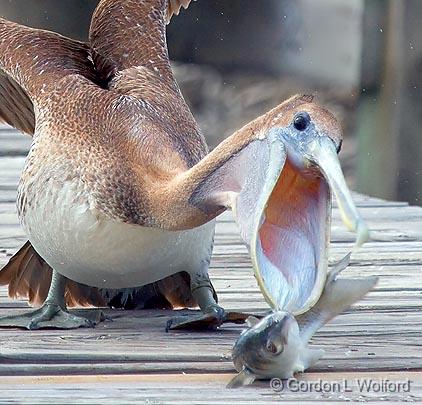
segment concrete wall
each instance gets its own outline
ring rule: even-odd
[[[280,62],[280,69],[292,73],[299,73],[330,84],[351,87],[357,86],[360,80],[362,40],[363,0],[291,0],[285,3],[285,15],[281,24],[286,24],[287,32],[287,37],[283,44],[283,50]]]
[[[190,9],[174,20],[169,28],[169,42],[171,56],[175,59],[184,61],[211,65],[221,70],[243,69],[276,73],[291,73],[302,75],[320,82],[351,87],[358,83],[360,67],[363,0],[199,0],[192,3]],[[30,25],[55,30],[63,34],[82,39],[86,37],[90,17],[98,0],[0,0],[0,14],[19,22]]]
[[[204,0],[193,4],[192,8],[172,23],[169,30],[170,36],[171,53],[175,58],[198,63],[206,63],[225,70],[237,68],[301,75],[319,82],[350,87],[357,86],[360,80],[362,37],[362,25],[364,5],[363,0],[219,0]]]
[[[422,138],[420,134],[422,123],[422,46],[420,39],[422,35],[422,2],[418,0],[399,1],[395,0],[377,1],[367,0],[367,6],[374,18],[365,24],[365,38],[379,39],[382,33],[381,57],[366,51],[363,60],[363,82],[367,87],[360,100],[360,115],[358,170],[357,174],[359,191],[384,198],[408,201],[414,204],[422,205]],[[373,21],[380,21],[375,25]]]
[[[84,39],[86,36],[91,16],[97,2],[94,0],[0,0],[0,15],[11,20],[27,25],[56,31],[68,36],[80,39]]]

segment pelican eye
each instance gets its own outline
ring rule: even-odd
[[[306,112],[300,112],[295,115],[293,122],[294,127],[299,131],[305,131],[308,127],[310,125],[311,119],[308,113]]]

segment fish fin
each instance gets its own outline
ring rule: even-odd
[[[261,321],[260,320],[260,319],[254,316],[249,316],[246,321],[247,326],[250,328],[254,326]]]
[[[241,371],[234,377],[232,379],[227,385],[226,388],[231,389],[236,388],[240,388],[240,387],[252,384],[255,381],[256,377],[249,369],[245,368]]]
[[[304,370],[305,370],[317,363],[322,357],[325,353],[326,352],[322,349],[308,349],[304,355],[303,363],[304,365]]]
[[[341,272],[347,268],[350,264],[351,254],[351,252],[346,255],[346,256],[336,263],[334,265],[330,271],[327,278],[327,283],[333,282]]]
[[[368,293],[376,284],[379,278],[375,277],[369,277],[358,279],[336,279],[340,272],[346,268],[351,256],[347,255],[344,259],[339,262],[329,274],[324,289],[320,298],[315,306],[305,313],[296,317],[300,330],[303,341],[308,342],[315,332],[333,318],[345,310]]]

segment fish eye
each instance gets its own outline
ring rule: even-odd
[[[299,131],[301,131],[301,132],[306,130],[310,124],[311,120],[310,115],[306,112],[300,112],[295,115],[293,122],[294,127]]]
[[[274,354],[279,354],[283,352],[284,348],[284,346],[278,347],[277,346],[274,342],[270,341],[268,341],[266,345],[266,350],[271,353]]]

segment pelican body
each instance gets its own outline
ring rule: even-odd
[[[89,192],[76,175],[64,182],[58,182],[44,177],[37,180],[43,189],[29,188],[21,181],[19,188],[19,198],[34,202],[29,206],[23,206],[20,216],[24,230],[31,236],[31,243],[40,256],[48,258],[48,264],[64,276],[83,284],[104,289],[122,289],[149,284],[183,271],[198,277],[206,277],[212,249],[215,223],[211,221],[201,226],[186,230],[172,231],[114,220],[103,214],[96,206],[95,200],[91,200]]]
[[[0,319],[0,326],[16,326],[28,328],[89,326],[90,322],[68,313],[67,305],[123,305],[131,298],[133,306],[190,307],[198,305],[215,327],[226,319],[208,275],[216,217],[226,209],[232,209],[244,240],[249,248],[258,284],[269,303],[296,313],[306,310],[318,300],[325,283],[331,209],[331,193],[336,195],[346,223],[363,241],[367,234],[346,187],[337,158],[342,139],[340,126],[332,114],[316,104],[311,96],[295,96],[245,126],[208,153],[207,145],[175,81],[169,61],[165,33],[166,23],[190,0],[101,0],[93,16],[88,43],[83,43],[49,32],[26,27],[0,19],[0,118],[34,138],[18,188],[18,214],[29,241],[0,272],[0,284],[8,284],[10,297],[25,296],[34,304],[45,304],[39,309],[27,315]]]

